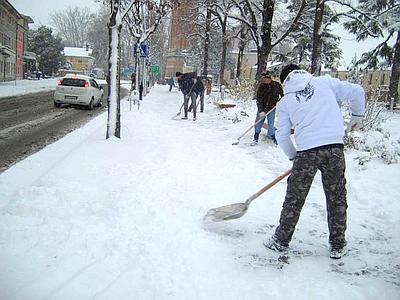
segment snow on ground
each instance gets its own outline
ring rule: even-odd
[[[55,90],[56,84],[57,79],[51,78],[52,79],[28,80],[20,80],[12,81],[0,82],[0,98],[3,97],[15,96],[30,93],[45,91]]]
[[[399,164],[388,165],[375,158],[361,167],[355,158],[360,154],[355,151],[347,151],[348,225],[347,237],[350,250],[347,256],[338,261],[329,259],[325,205],[321,179],[317,175],[308,197],[293,239],[288,263],[278,261],[278,255],[262,246],[262,242],[275,231],[287,183],[283,180],[252,203],[248,212],[241,219],[206,225],[201,221],[210,208],[243,201],[291,166],[284,154],[264,137],[258,146],[249,148],[252,132],[243,138],[238,146],[231,145],[254,121],[255,106],[244,108],[250,117],[244,117],[241,109],[218,110],[210,97],[206,102],[205,113],[199,114],[196,122],[172,118],[179,110],[182,98],[178,91],[168,92],[168,86],[155,86],[142,102],[139,111],[135,106],[130,110],[128,101],[122,100],[122,138],[105,140],[107,113],[103,114],[79,129],[0,174],[0,299],[342,299],[400,299],[400,212],[398,198]],[[394,115],[389,121],[399,125],[400,116]]]

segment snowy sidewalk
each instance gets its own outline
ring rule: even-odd
[[[156,86],[142,102],[140,109],[129,110],[129,102],[122,100],[122,138],[105,140],[107,114],[101,115],[83,127],[14,166],[0,175],[0,299],[268,299],[399,299],[400,291],[400,237],[398,229],[400,223],[397,190],[400,170],[398,165],[371,164],[369,169],[361,170],[352,160],[352,152],[348,156],[349,224],[348,237],[351,252],[340,261],[330,260],[328,256],[325,204],[320,178],[316,178],[306,202],[292,245],[293,252],[288,264],[277,262],[277,256],[264,248],[261,242],[275,231],[287,184],[282,181],[254,202],[245,216],[237,220],[204,226],[201,220],[209,208],[242,201],[290,167],[290,163],[278,148],[264,140],[256,147],[249,147],[251,134],[242,139],[239,146],[230,145],[253,121],[252,109],[248,119],[238,123],[230,120],[239,110],[220,111],[208,101],[204,113],[199,113],[197,121],[173,119],[182,102],[182,95],[175,90],[169,94],[167,86]],[[383,183],[380,179],[383,174],[388,178]]]

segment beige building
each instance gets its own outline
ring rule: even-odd
[[[376,70],[374,71],[365,71],[361,72],[361,84],[366,92],[367,100],[375,100],[387,102],[390,79],[391,70]],[[342,80],[348,80],[348,71],[343,70],[334,72],[330,71],[324,71],[320,74],[329,74],[333,77],[338,78]],[[397,88],[400,95],[400,83]]]
[[[91,56],[92,50],[87,47],[85,48],[69,47],[65,47],[63,51],[66,60],[68,65],[66,69],[60,70],[61,73],[64,72],[66,73],[71,72],[82,74],[89,74],[93,71],[95,63],[95,58]]]

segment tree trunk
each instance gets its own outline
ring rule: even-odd
[[[224,83],[224,74],[226,62],[227,44],[226,28],[227,26],[227,16],[225,15],[223,20],[222,27],[222,53],[220,71],[220,84],[223,85]]]
[[[236,68],[236,77],[237,81],[240,79],[241,73],[242,64],[246,42],[245,43],[246,35],[246,30],[244,26],[242,26],[240,33],[240,38],[238,48],[238,54]]]
[[[205,32],[204,49],[204,53],[203,68],[202,75],[205,76],[208,74],[208,65],[209,53],[210,39],[210,35],[211,19],[212,13],[210,9],[207,9],[206,20],[205,28]]]
[[[397,34],[396,45],[395,43],[394,49],[393,66],[392,64],[391,72],[389,88],[389,97],[388,101],[390,102],[392,98],[394,99],[394,103],[398,104],[399,100],[398,89],[400,74],[400,31],[398,31]]]
[[[107,104],[108,102],[108,114],[106,138],[113,136],[120,138],[120,66],[120,40],[122,25],[120,18],[117,18],[120,8],[120,0],[113,0],[110,2],[111,6],[111,14],[108,26],[109,32],[109,67],[107,79],[108,85],[109,86]]]
[[[325,0],[316,0],[316,7],[314,20],[313,35],[313,46],[311,60],[311,74],[318,76],[320,75],[321,67],[321,58],[322,36],[322,29],[321,29],[323,18],[324,12]]]
[[[264,0],[263,4],[262,19],[261,30],[260,34],[261,38],[261,44],[257,48],[258,53],[257,64],[257,70],[256,77],[257,81],[262,71],[266,70],[267,66],[267,61],[270,53],[272,49],[272,42],[271,38],[272,30],[272,24],[274,12],[274,8],[275,2],[274,0]]]

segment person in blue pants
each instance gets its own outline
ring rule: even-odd
[[[266,117],[268,125],[267,137],[275,143],[276,143],[275,136],[275,129],[274,125],[275,115],[275,107],[280,98],[283,96],[283,90],[281,85],[279,82],[272,80],[272,75],[267,71],[261,72],[260,83],[257,92],[256,101],[257,99],[257,106],[258,110],[255,122],[257,122],[260,118],[264,119],[255,126],[255,130],[253,142],[250,144],[254,146],[258,144],[259,136]]]

